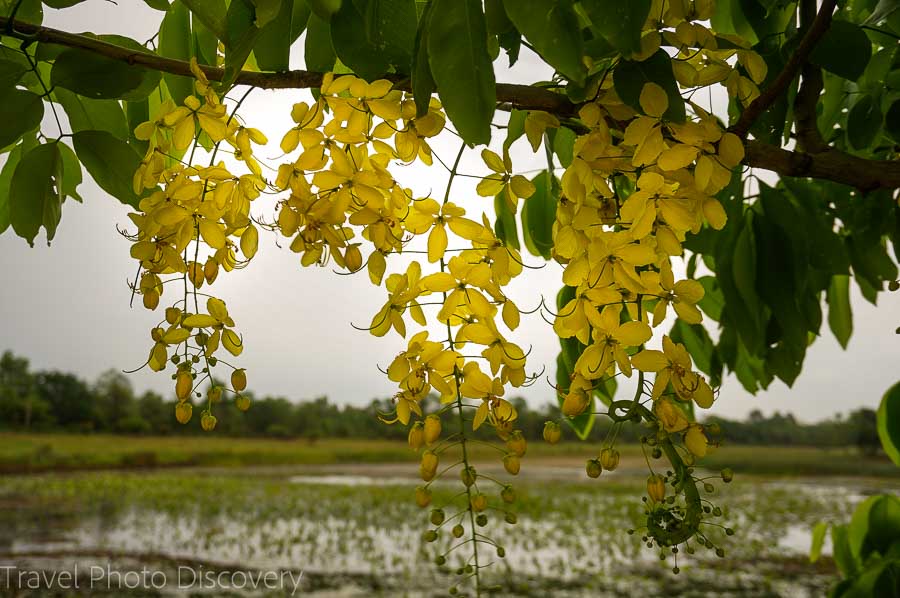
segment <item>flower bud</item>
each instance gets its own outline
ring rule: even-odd
[[[217,422],[217,418],[207,411],[202,415],[201,420],[201,426],[204,431],[209,432],[213,430],[216,426]]]
[[[179,321],[182,313],[180,309],[174,307],[170,307],[165,309],[165,319],[168,324],[173,325],[177,324]]]
[[[662,501],[665,497],[666,491],[666,486],[664,478],[658,474],[653,474],[648,477],[647,484],[647,489],[648,495],[652,501],[657,503]]]
[[[190,371],[182,369],[178,373],[176,379],[176,396],[180,401],[184,401],[189,397],[193,387],[193,378]]]
[[[217,386],[211,386],[207,392],[207,396],[210,402],[215,403],[219,402],[221,400],[222,392],[222,387],[215,385]]]
[[[178,403],[175,408],[175,413],[177,421],[182,424],[187,424],[190,420],[192,416],[192,404],[183,401]]]
[[[420,474],[422,479],[427,482],[431,481],[435,477],[438,464],[438,456],[432,451],[425,451],[422,456],[420,467]]]
[[[142,298],[143,304],[145,308],[151,310],[155,310],[159,303],[160,299],[159,293],[154,290],[144,291]]]
[[[555,422],[551,421],[547,421],[544,426],[543,431],[543,438],[547,443],[552,444],[558,443],[561,437],[561,430],[559,425]]]
[[[451,533],[455,538],[461,538],[464,533],[464,529],[462,525],[458,524],[452,528]]]
[[[429,414],[424,421],[424,440],[426,444],[430,445],[437,441],[440,436],[442,427],[441,426],[441,421],[439,416],[435,414]]]
[[[518,456],[514,453],[510,453],[505,455],[503,459],[503,465],[507,472],[511,475],[517,475],[520,470],[520,461]]]
[[[420,508],[424,508],[430,504],[432,496],[431,491],[427,488],[423,486],[418,486],[415,491],[415,502]]]
[[[602,466],[601,462],[597,459],[589,459],[586,464],[586,472],[588,476],[592,478],[596,478],[600,476],[602,472]]]
[[[237,395],[235,399],[235,405],[240,411],[245,412],[249,409],[250,405],[250,399],[243,395]]]
[[[431,523],[436,526],[441,525],[445,519],[445,515],[442,509],[433,509],[431,512],[430,519]]]
[[[474,511],[479,512],[484,511],[487,507],[488,502],[485,494],[478,493],[473,495],[470,501],[471,506]]]
[[[465,486],[468,487],[472,486],[475,482],[477,475],[475,468],[471,466],[462,468],[460,472],[461,479]]]
[[[620,458],[619,450],[609,448],[605,448],[601,451],[600,460],[603,469],[610,471],[614,471],[618,466]]]
[[[242,369],[236,369],[232,372],[231,377],[231,381],[232,387],[236,392],[240,392],[246,389],[247,382],[246,373],[245,369],[241,368]]]
[[[408,435],[408,445],[414,450],[420,449],[424,444],[424,427],[422,421],[416,421],[410,429]]]
[[[527,448],[527,443],[521,431],[519,430],[514,430],[511,434],[506,443],[509,450],[513,452],[517,457],[521,457],[525,455]]]
[[[502,490],[500,495],[502,500],[506,503],[513,503],[516,499],[516,495],[514,490],[512,486],[506,485]]]
[[[732,470],[729,468],[722,469],[720,474],[722,479],[726,483],[730,483],[733,479],[734,475]]]
[[[588,396],[582,391],[577,389],[571,391],[565,398],[561,410],[563,414],[568,417],[574,417],[579,415],[585,411],[589,404]]]

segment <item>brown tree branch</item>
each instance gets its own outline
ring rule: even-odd
[[[769,170],[783,176],[812,177],[850,185],[864,191],[882,188],[900,188],[900,161],[884,161],[863,159],[832,149],[811,153],[785,150],[779,147],[752,140],[747,142],[745,163],[751,167]],[[93,52],[113,59],[176,75],[191,76],[189,63],[162,57],[150,53],[138,52],[85,35],[74,34],[50,28],[14,21],[13,28],[17,36]],[[574,116],[578,109],[566,96],[547,89],[530,86],[498,83],[496,99],[508,108],[545,111],[561,116]],[[242,71],[237,78],[237,84],[269,89],[314,88],[321,84],[323,74],[304,71],[292,71],[273,73]],[[209,80],[222,80],[224,69],[201,65]],[[391,77],[400,89],[408,89],[408,80],[395,75]],[[9,22],[0,16],[0,29],[6,28]]]
[[[192,77],[189,62],[163,57],[149,52],[140,52],[82,34],[76,34],[19,21],[12,21],[12,34],[17,37],[89,51],[112,59],[170,74]],[[497,100],[508,104],[515,108],[546,111],[561,115],[573,115],[577,109],[565,96],[528,85],[497,83]],[[302,70],[270,73],[241,71],[237,77],[235,84],[267,89],[286,89],[315,88],[321,85],[323,74]],[[201,69],[211,81],[221,81],[224,77],[224,68],[201,65]],[[395,83],[398,89],[410,91],[409,78],[395,74],[384,76]],[[6,17],[0,17],[0,30],[6,29],[11,23]]]
[[[799,45],[774,81],[742,112],[737,122],[729,130],[745,140],[752,124],[782,95],[807,61],[816,44],[826,32],[830,25],[837,0],[824,0],[818,13],[801,40]]]
[[[745,165],[772,171],[782,176],[805,177],[827,180],[851,186],[864,192],[880,189],[900,189],[900,161],[891,161],[864,159],[833,148],[827,148],[822,151],[814,153],[787,150],[755,140],[745,141]]]
[[[817,109],[819,98],[824,86],[822,69],[808,61],[803,64],[801,71],[801,79],[794,103],[794,116],[797,145],[798,150],[811,153],[821,152],[826,149],[827,145],[818,127],[817,117]],[[816,0],[801,0],[800,7],[800,23],[803,31],[808,31],[816,17]]]

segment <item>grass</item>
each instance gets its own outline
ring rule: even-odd
[[[0,438],[0,473],[23,473],[99,469],[145,469],[159,467],[234,467],[254,465],[312,465],[415,462],[418,457],[402,442],[381,440],[323,439],[317,441],[240,438],[228,438],[219,436],[147,437],[104,435],[30,434],[1,433]],[[900,477],[900,470],[884,457],[865,457],[854,449],[822,449],[807,447],[724,446],[709,455],[698,465],[713,470],[729,467],[739,474]],[[529,460],[560,461],[576,464],[599,453],[600,445],[573,442],[552,446],[539,441],[530,444],[523,468],[527,468]],[[623,468],[640,466],[644,459],[638,445],[621,446]],[[495,461],[499,453],[487,446],[476,444],[473,451],[475,459]]]

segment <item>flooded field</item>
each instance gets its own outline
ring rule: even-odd
[[[229,595],[412,596],[445,595],[455,578],[432,563],[446,539],[430,545],[421,540],[428,513],[413,505],[411,467],[403,464],[175,471],[54,474],[0,478],[0,596],[68,595],[29,588],[26,580],[14,591],[2,571],[40,571],[48,575],[67,573],[81,580],[79,592],[95,595],[167,595],[223,595],[204,586],[204,580],[223,572],[243,571],[240,577],[223,577],[234,587]],[[500,585],[502,595],[561,596],[678,595],[687,596],[823,596],[834,577],[834,565],[829,556],[812,566],[807,559],[812,525],[821,520],[846,520],[856,504],[872,493],[891,489],[873,480],[827,478],[784,480],[746,477],[720,489],[712,498],[724,511],[721,522],[737,532],[728,538],[720,528],[707,531],[727,552],[723,559],[704,549],[693,556],[678,554],[679,575],[670,573],[674,561],[660,562],[659,554],[642,546],[639,534],[629,536],[625,530],[639,526],[643,478],[624,472],[588,481],[572,462],[568,467],[535,464],[518,485],[518,525],[508,525],[495,516],[484,531],[504,547],[507,556],[486,569],[489,583]],[[132,590],[136,578],[116,578],[116,571],[156,571],[156,582],[166,578],[167,584],[144,583]],[[259,583],[263,571],[280,573],[275,587]]]

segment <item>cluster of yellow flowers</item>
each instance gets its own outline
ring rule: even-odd
[[[202,424],[209,431],[216,425],[212,407],[226,390],[234,393],[238,408],[247,409],[245,371],[234,369],[229,390],[213,380],[219,346],[237,357],[243,343],[222,300],[198,291],[224,271],[242,267],[257,253],[258,226],[284,235],[303,266],[331,262],[350,272],[366,271],[372,283],[385,288],[388,296],[366,330],[379,337],[392,331],[409,338],[406,349],[392,360],[385,373],[397,386],[393,410],[383,421],[409,426],[408,443],[421,454],[420,473],[424,484],[416,488],[415,501],[423,508],[432,504],[432,482],[456,471],[465,491],[432,509],[425,540],[434,542],[445,525],[471,552],[456,571],[478,582],[479,544],[490,544],[501,558],[504,550],[476,529],[487,525],[489,507],[503,512],[507,523],[516,523],[512,486],[478,472],[470,462],[472,433],[486,424],[496,432],[505,470],[516,476],[527,447],[505,390],[527,384],[526,352],[506,337],[519,326],[521,312],[503,290],[523,269],[521,255],[496,235],[486,214],[473,219],[450,197],[458,156],[443,198],[419,197],[396,181],[388,168],[417,161],[430,166],[434,158],[428,141],[443,131],[446,119],[437,99],[418,112],[415,100],[386,80],[367,82],[355,76],[325,74],[315,102],[294,104],[291,114],[294,124],[279,144],[289,160],[278,167],[274,182],[264,179],[252,145],[267,143],[264,136],[228,112],[195,62],[196,93],[179,106],[165,102],[154,120],[138,126],[136,136],[149,142],[149,150],[134,177],[135,193],[150,191],[131,218],[138,230],[130,253],[142,266],[135,286],[148,309],[156,309],[165,284],[180,279],[184,289],[151,334],[154,342],[147,364],[157,372],[175,363],[178,421],[191,419],[192,398],[205,380],[210,381]],[[594,98],[580,107],[573,158],[563,175],[553,231],[553,258],[563,266],[562,280],[573,297],[555,314],[554,333],[585,345],[565,386],[558,387],[564,419],[594,410],[596,388],[614,376],[637,377],[634,400],[612,402],[605,413],[618,426],[642,420],[650,431],[642,440],[655,459],[665,455],[674,471],[664,477],[651,469],[647,485],[647,537],[666,549],[695,538],[710,547],[699,528],[704,512],[691,465],[710,448],[709,428],[694,421],[692,403],[707,409],[716,397],[706,378],[695,371],[686,348],[662,335],[661,350],[645,347],[672,309],[686,324],[700,324],[703,287],[694,280],[676,280],[671,259],[682,255],[685,236],[707,225],[721,230],[727,215],[714,196],[728,184],[745,151],[739,137],[725,131],[714,116],[690,101],[692,118],[680,124],[665,118],[671,97],[656,82],[643,85],[638,112],[618,98],[610,78],[601,80]],[[684,86],[704,86],[721,81],[740,102],[750,102],[765,74],[765,62],[741,47],[719,50],[717,37],[697,21],[708,17],[711,2],[671,2],[659,21],[650,16],[637,60],[651,56],[664,41],[679,49],[674,76]],[[499,198],[512,213],[536,191],[532,181],[514,172],[507,147],[501,156],[487,148],[480,153],[488,172],[477,186],[478,195]],[[523,128],[535,152],[561,121],[548,113],[529,112]],[[251,221],[250,204],[266,190],[283,195],[272,225]],[[592,478],[619,465],[614,434],[586,468]],[[248,171],[237,177],[214,157],[223,141]],[[423,254],[402,272],[387,273],[388,254]],[[192,165],[194,150],[202,138],[215,146],[208,166]],[[559,422],[547,422],[543,438],[554,444],[561,436]],[[426,414],[422,404],[429,395],[439,398],[437,411]],[[422,251],[409,247],[420,238]],[[446,564],[447,551],[435,559]]]
[[[482,478],[469,463],[467,430],[490,424],[504,443],[503,467],[515,476],[526,449],[522,433],[514,429],[516,410],[503,396],[506,385],[521,386],[527,382],[524,351],[504,335],[519,325],[520,312],[512,300],[503,293],[503,287],[522,271],[521,256],[498,239],[485,215],[479,221],[467,218],[465,209],[450,201],[450,187],[441,202],[429,197],[419,198],[396,182],[388,170],[391,163],[433,162],[428,139],[443,131],[445,120],[439,103],[433,99],[424,114],[417,114],[414,100],[384,80],[368,83],[356,77],[326,75],[315,104],[297,103],[291,113],[296,126],[286,133],[280,147],[287,153],[298,152],[295,161],[280,165],[275,187],[291,194],[280,203],[275,228],[291,239],[291,250],[300,254],[303,265],[322,263],[330,256],[338,266],[353,272],[366,268],[372,283],[386,287],[388,297],[367,328],[373,335],[383,336],[392,330],[406,338],[408,325],[415,322],[421,329],[409,337],[407,348],[390,363],[386,375],[399,386],[394,398],[395,412],[384,416],[386,422],[410,425],[409,445],[422,453],[420,472],[425,484],[417,489],[416,502],[424,508],[432,502],[431,483],[454,468],[454,464],[439,472],[439,464],[446,455],[455,455],[466,499],[449,518],[444,515],[445,504],[432,509],[431,520],[436,527],[426,533],[426,540],[436,540],[441,527],[459,519],[450,532],[459,539],[465,532],[464,523],[468,523],[472,557],[463,561],[463,575],[477,571],[477,543],[491,542],[474,529],[487,523],[489,500]],[[530,195],[534,190],[526,179],[508,175],[509,163],[487,149],[482,154],[497,174],[487,182],[500,188],[510,186],[512,198]],[[386,255],[413,251],[407,246],[417,238],[424,238],[425,264],[412,260],[405,272],[386,275]],[[425,415],[421,404],[432,392],[441,399],[438,412]],[[502,483],[498,495],[502,504],[513,502],[514,492]],[[461,351],[468,343],[482,347],[479,357],[464,357]],[[442,419],[455,420],[457,431],[444,436]],[[451,234],[466,246],[447,250]],[[444,331],[436,341],[428,323],[438,324]],[[507,513],[506,520],[515,522],[515,514]],[[446,553],[436,557],[443,564]]]
[[[139,203],[139,212],[128,215],[138,230],[132,238],[131,256],[140,262],[140,275],[134,289],[141,293],[145,307],[155,311],[167,282],[184,281],[178,299],[165,310],[164,320],[150,331],[154,343],[146,365],[155,371],[163,371],[170,361],[175,365],[176,417],[183,424],[192,419],[192,399],[204,381],[209,381],[207,406],[201,417],[201,426],[209,432],[217,423],[211,407],[221,400],[224,389],[234,393],[236,406],[245,411],[249,406],[248,398],[240,394],[247,386],[245,370],[232,367],[230,390],[214,380],[212,370],[220,361],[216,354],[222,346],[233,356],[239,356],[244,346],[223,300],[197,291],[215,281],[221,268],[226,271],[241,267],[257,253],[258,231],[250,219],[250,204],[266,186],[252,152],[252,144],[266,144],[266,138],[258,130],[242,126],[236,118],[230,116],[195,61],[191,62],[197,96],[188,96],[181,107],[168,100],[161,106],[156,119],[139,125],[135,131],[136,138],[148,141],[148,150],[132,181],[135,193],[153,190]],[[207,135],[217,149],[223,140],[234,148],[234,156],[245,163],[250,172],[240,177],[231,174],[222,161],[204,166],[190,164],[199,135]],[[188,163],[178,159],[191,149]],[[205,297],[205,312],[201,309],[200,296]],[[238,246],[244,259],[238,258]]]

